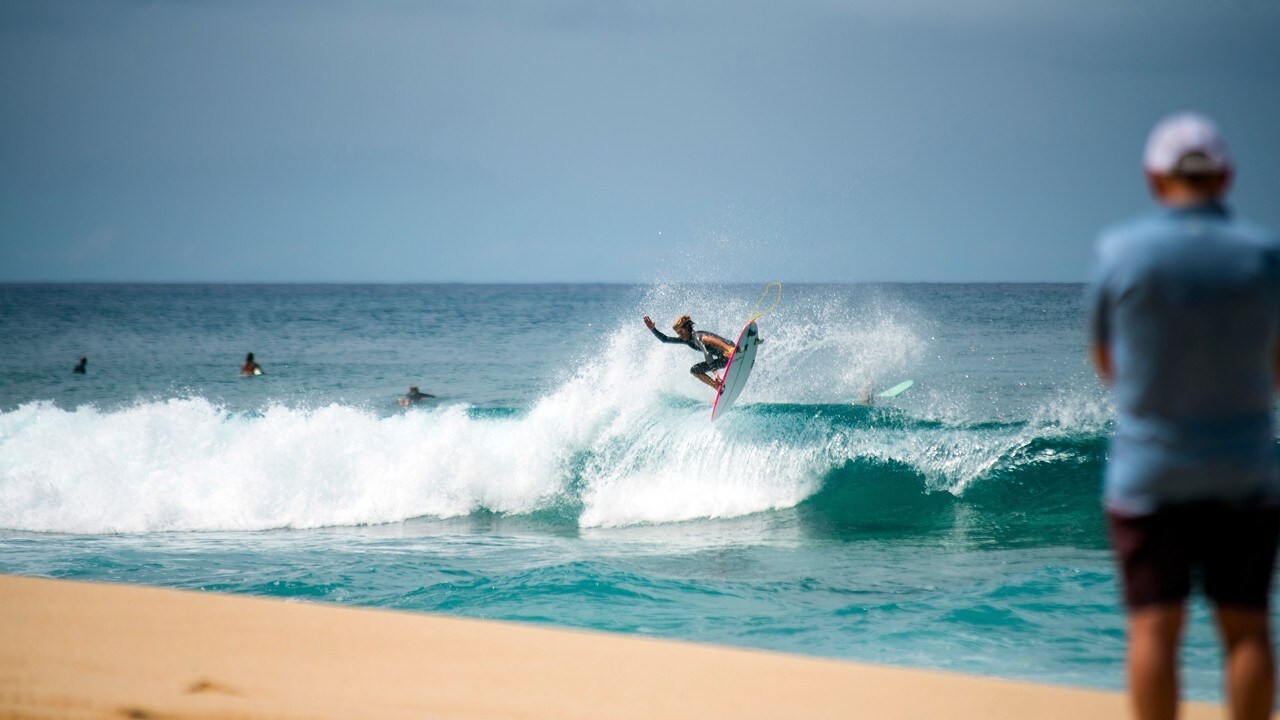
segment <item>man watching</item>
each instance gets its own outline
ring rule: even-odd
[[[1174,718],[1178,701],[1177,656],[1193,576],[1213,604],[1223,643],[1228,703],[1233,718],[1269,718],[1276,684],[1268,607],[1280,520],[1280,485],[1272,419],[1272,397],[1280,361],[1280,245],[1273,234],[1235,218],[1222,202],[1231,184],[1233,167],[1215,125],[1201,116],[1185,113],[1164,118],[1152,131],[1144,151],[1144,168],[1159,210],[1103,232],[1097,243],[1096,274],[1091,287],[1093,360],[1102,379],[1114,387],[1117,417],[1103,486],[1109,529],[1120,567],[1129,628],[1128,677],[1138,718]]]

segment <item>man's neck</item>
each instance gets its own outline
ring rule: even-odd
[[[1184,188],[1179,188],[1175,191],[1164,193],[1158,196],[1159,202],[1164,206],[1176,209],[1194,207],[1200,207],[1218,204],[1220,200],[1218,196],[1194,191]]]
[[[1157,201],[1166,207],[1177,208],[1197,207],[1218,204],[1225,195],[1229,185],[1229,175],[1224,175],[1207,185],[1194,183],[1178,176],[1168,176],[1148,175],[1149,185]]]

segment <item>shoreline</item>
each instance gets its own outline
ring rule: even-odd
[[[882,666],[709,645],[502,622],[202,592],[0,575],[0,718],[502,718],[545,720],[573,718],[982,718],[1104,719],[1129,717],[1127,698],[1121,693]],[[1221,705],[1184,702],[1181,718],[1222,718]]]

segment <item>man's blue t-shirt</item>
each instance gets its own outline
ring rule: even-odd
[[[1106,507],[1121,514],[1144,515],[1170,505],[1215,500],[1280,504],[1280,483],[1273,437],[1272,400],[1280,325],[1280,243],[1269,232],[1233,219],[1220,204],[1158,211],[1104,232],[1098,240],[1096,273],[1091,291],[1093,341],[1110,348],[1115,378],[1117,421],[1105,477]]]

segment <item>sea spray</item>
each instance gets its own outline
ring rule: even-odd
[[[740,402],[782,402],[827,403],[856,400],[866,387],[882,389],[907,377],[918,368],[928,347],[926,336],[929,325],[914,307],[881,291],[870,291],[856,303],[834,295],[786,294],[777,309],[758,322],[763,342],[751,380]],[[736,286],[732,289],[705,285],[683,286],[659,285],[650,288],[641,302],[642,314],[651,315],[661,330],[670,336],[669,322],[680,315],[691,313],[699,330],[713,331],[733,341],[748,318],[758,296],[750,289]],[[646,351],[662,356],[678,373],[699,360],[696,356],[673,345],[666,349],[656,345]],[[702,387],[683,383],[682,394],[691,395]]]

